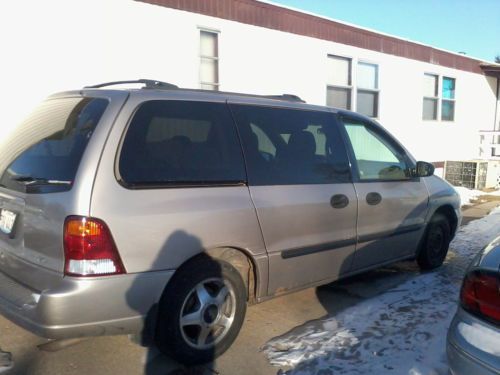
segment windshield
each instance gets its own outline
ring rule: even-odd
[[[38,107],[23,124],[19,126],[9,139],[0,149],[0,174],[3,170],[0,186],[28,193],[46,193],[66,191],[71,189],[82,155],[96,126],[108,104],[106,99],[74,97],[47,100]]]

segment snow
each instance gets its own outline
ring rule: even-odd
[[[491,195],[496,196],[500,196],[500,190],[498,190],[490,192],[485,192],[478,190],[469,189],[465,187],[454,186],[454,188],[460,196],[461,198],[461,204],[462,206],[467,205],[471,203],[471,201],[477,200],[480,196]]]
[[[376,374],[443,375],[448,373],[445,349],[447,329],[456,310],[459,290],[465,269],[475,254],[490,241],[500,234],[500,208],[496,208],[489,216],[473,221],[460,229],[451,245],[450,252],[444,265],[435,271],[427,273],[417,273],[397,287],[388,290],[375,297],[367,299],[335,315],[307,323],[282,336],[271,340],[263,348],[271,364],[281,367],[283,374],[303,375],[310,374]],[[471,340],[478,337],[471,334]]]
[[[461,322],[458,325],[458,330],[467,342],[483,351],[491,354],[496,356],[500,356],[499,336],[498,332],[487,327],[476,323],[468,324]]]

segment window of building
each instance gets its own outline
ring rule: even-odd
[[[219,70],[218,33],[202,30],[200,30],[200,88],[208,90],[213,90],[217,91],[219,87]]]
[[[231,105],[241,138],[247,166],[249,183],[253,185],[280,185],[325,184],[350,182],[349,164],[345,148],[338,130],[329,113],[242,105]]]
[[[425,73],[424,76],[424,87],[423,110],[423,120],[438,120],[439,117],[442,121],[454,121],[455,107],[455,78],[441,77],[441,87],[439,87],[440,77],[437,75]]]
[[[438,93],[438,76],[430,74],[424,74],[424,87],[423,110],[423,120],[437,120],[438,116],[438,100],[439,102]]]
[[[119,170],[122,181],[131,187],[161,186],[165,185],[224,184],[238,183],[245,180],[244,162],[235,127],[230,114],[225,104],[215,103],[156,100],[143,103],[133,117],[124,140],[119,161]]]
[[[455,101],[455,78],[443,77],[442,82],[442,103],[441,116],[441,120],[446,121],[454,121]]]
[[[359,113],[369,117],[378,117],[378,65],[362,62],[358,62],[357,69],[357,86],[356,111]]]
[[[351,108],[351,94],[352,90],[351,69],[351,59],[337,56],[329,55],[328,58],[327,94],[327,105],[338,108],[350,110]]]

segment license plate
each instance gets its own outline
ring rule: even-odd
[[[9,210],[4,209],[0,209],[0,231],[6,234],[11,234],[12,231],[14,227],[15,220],[17,215],[13,212]]]

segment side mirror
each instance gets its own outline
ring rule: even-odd
[[[418,161],[416,165],[414,176],[417,177],[425,177],[432,176],[434,173],[435,167],[430,163],[422,161]]]

